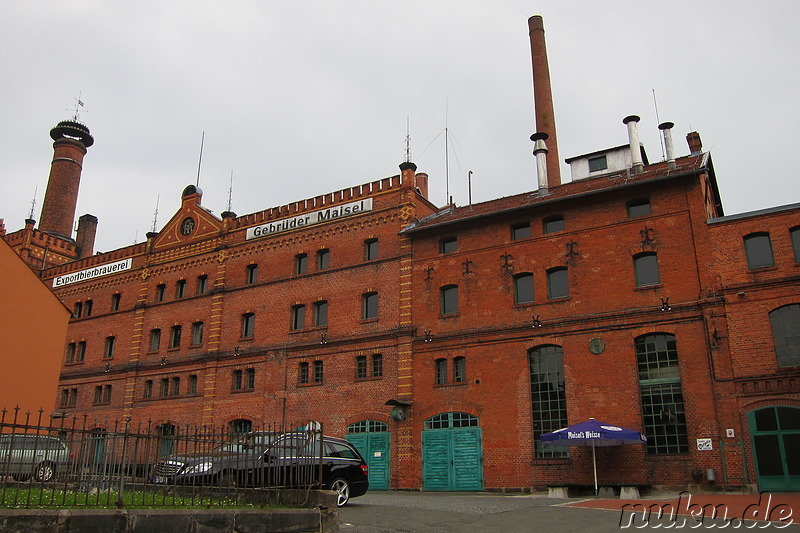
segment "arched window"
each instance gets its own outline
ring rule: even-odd
[[[645,252],[633,256],[636,287],[642,287],[656,285],[660,284],[660,277],[657,256],[655,252]]]
[[[450,412],[446,413],[441,413],[433,416],[424,421],[424,429],[448,429],[464,427],[477,427],[479,421],[477,417],[468,413],[460,412]]]
[[[350,434],[372,432],[388,432],[389,430],[388,425],[383,422],[372,420],[363,420],[348,426],[347,431]]]
[[[564,373],[563,351],[561,346],[553,345],[545,345],[529,350],[529,358],[534,444],[534,449],[536,458],[563,457],[568,456],[568,450],[543,444],[540,439],[540,435],[565,427],[567,423],[567,416]]]
[[[769,314],[776,354],[778,367],[787,367],[800,366],[800,304],[791,304],[774,309]]]
[[[551,299],[567,298],[570,294],[569,289],[569,284],[568,271],[566,267],[556,267],[547,271],[548,293],[548,298]]]
[[[514,303],[517,304],[532,303],[534,300],[534,289],[533,274],[529,273],[521,273],[514,276]]]
[[[241,435],[248,433],[252,431],[252,421],[248,419],[236,419],[230,422],[230,429],[233,439]]]
[[[635,343],[640,389],[640,397],[644,432],[648,439],[646,447],[648,454],[664,454],[685,453],[689,451],[687,426],[678,361],[677,345],[675,336],[671,334],[650,334],[636,338]]]
[[[769,233],[765,232],[748,234],[744,238],[744,244],[748,267],[750,269],[774,266],[774,260]]]

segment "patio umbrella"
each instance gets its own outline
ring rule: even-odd
[[[593,463],[595,494],[598,495],[598,486],[595,451],[595,447],[646,443],[647,439],[645,435],[638,431],[621,427],[606,423],[590,418],[589,420],[548,433],[543,434],[539,437],[543,443],[556,446],[591,446]]]

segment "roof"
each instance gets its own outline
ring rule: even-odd
[[[629,169],[600,176],[567,183],[544,191],[537,190],[500,198],[467,206],[458,207],[451,205],[404,228],[403,233],[412,233],[440,227],[468,220],[520,210],[539,205],[546,205],[621,188],[694,174],[704,169],[709,169],[720,212],[721,206],[715,179],[711,170],[709,153],[700,153],[676,159],[676,169],[670,169],[665,161],[647,166],[642,173],[632,175]]]

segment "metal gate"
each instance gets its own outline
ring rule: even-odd
[[[800,491],[800,420],[800,408],[785,406],[772,406],[748,412],[748,420],[756,469],[759,491]]]
[[[483,489],[482,444],[481,428],[477,426],[478,419],[471,414],[454,412],[437,415],[425,421],[425,429],[422,434],[423,456],[423,491],[479,491]]]
[[[388,490],[390,482],[390,434],[386,423],[370,420],[365,420],[349,426],[346,440],[352,443],[367,462],[369,474],[369,490]]]

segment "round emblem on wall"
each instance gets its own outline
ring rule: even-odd
[[[184,236],[188,236],[194,229],[195,223],[192,217],[188,217],[181,223],[181,232]]]
[[[599,354],[603,352],[605,348],[605,344],[603,340],[599,337],[595,337],[590,340],[589,345],[589,349],[591,353],[595,354]]]

